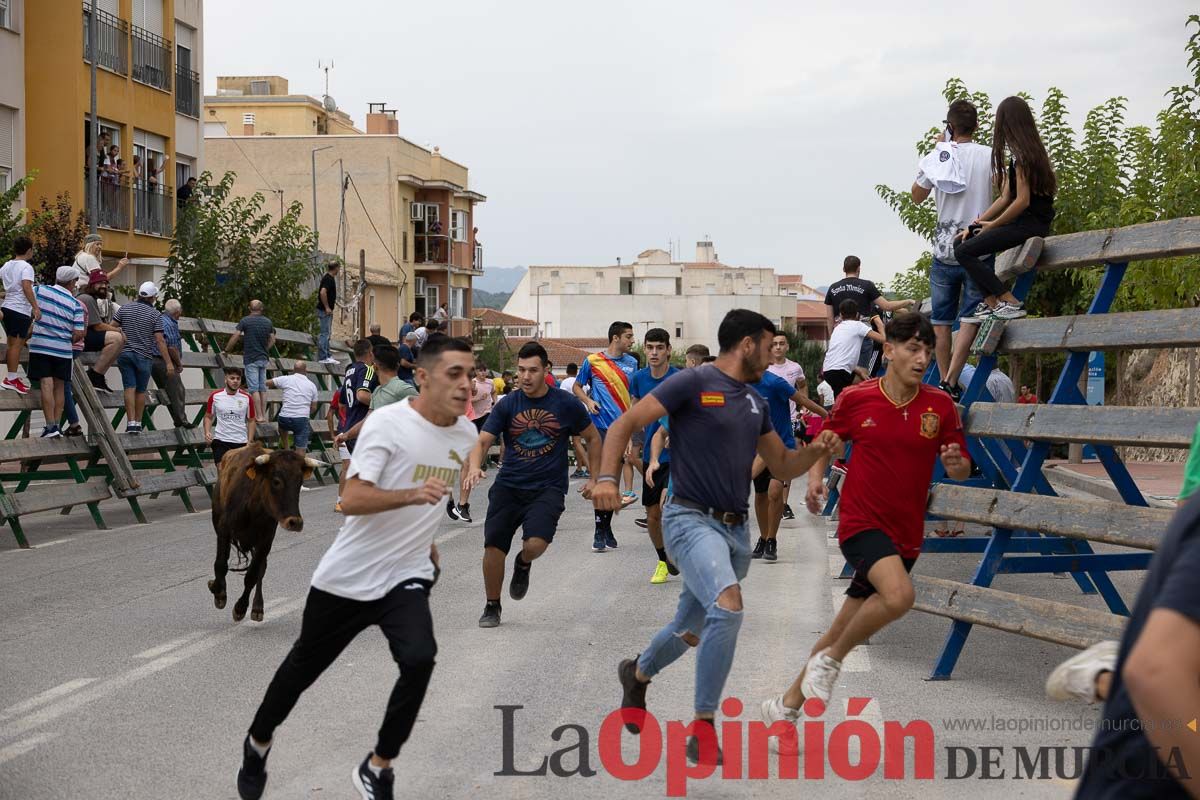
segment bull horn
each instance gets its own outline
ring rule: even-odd
[[[326,465],[326,463],[320,460],[309,457],[305,457],[305,464],[307,467],[315,469]]]
[[[258,456],[254,460],[254,462],[259,465],[267,465],[271,457],[271,453],[269,451]]]

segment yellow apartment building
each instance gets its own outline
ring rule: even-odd
[[[24,99],[24,169],[39,173],[28,193],[29,206],[66,192],[77,209],[88,209],[87,174],[99,161],[90,121],[90,61],[97,59],[97,110],[102,138],[117,147],[124,171],[101,173],[98,209],[99,225],[108,257],[127,253],[137,267],[129,280],[142,280],[156,275],[169,252],[176,206],[175,189],[202,168],[203,144],[201,121],[201,85],[203,0],[97,0],[96,42],[89,42],[90,0],[15,0],[23,5]]]
[[[277,208],[279,192],[285,205],[299,199],[305,206],[303,221],[312,226],[312,199],[315,186],[317,203],[316,226],[322,252],[345,252],[347,267],[339,279],[339,304],[348,301],[335,316],[335,336],[349,338],[378,322],[384,334],[394,339],[405,318],[414,311],[430,314],[447,302],[453,335],[471,335],[472,279],[483,271],[483,247],[477,236],[476,206],[487,198],[470,187],[468,168],[442,155],[439,150],[420,147],[399,136],[395,111],[373,103],[366,119],[366,133],[290,135],[278,117],[267,123],[259,105],[231,116],[232,124],[215,123],[206,113],[205,142],[206,167],[217,177],[230,170],[238,175],[233,192],[246,197],[260,191],[268,200],[266,210]],[[359,250],[365,251],[365,286],[359,291]],[[219,98],[205,97],[206,109],[225,109]],[[253,130],[242,121],[241,114],[255,114]],[[281,125],[269,136],[263,131],[266,124]]]
[[[307,95],[289,94],[288,79],[278,76],[219,76],[217,86],[217,94],[205,96],[205,122],[219,122],[230,132],[245,135],[350,135],[363,133],[354,124],[349,115],[338,109],[332,99],[327,97],[320,99]]]

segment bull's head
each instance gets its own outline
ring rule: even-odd
[[[315,468],[322,466],[322,462],[290,450],[269,450],[257,456],[246,470],[247,477],[254,483],[255,489],[252,493],[261,508],[276,520],[280,526],[289,531],[298,532],[303,529],[303,519],[299,510],[299,495],[303,480],[311,477]]]

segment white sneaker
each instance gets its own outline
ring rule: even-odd
[[[972,311],[970,314],[962,316],[959,321],[961,323],[978,325],[993,315],[994,310],[984,302],[980,302]]]
[[[1012,304],[1002,300],[993,311],[993,316],[998,319],[1006,321],[1010,320],[1023,318],[1027,316],[1027,312],[1023,303]]]
[[[816,698],[828,704],[842,665],[839,661],[835,660],[828,655],[826,649],[810,657],[806,665],[801,684],[801,691],[806,698]]]
[[[1091,704],[1097,703],[1095,683],[1097,676],[1104,671],[1114,671],[1119,649],[1119,642],[1110,640],[1097,643],[1063,662],[1056,667],[1047,679],[1045,686],[1046,693],[1049,698],[1062,701],[1077,698]]]
[[[795,725],[800,715],[800,710],[792,709],[784,705],[782,696],[771,698],[762,702],[761,707],[761,713],[764,723],[769,727],[778,722],[790,723],[788,733],[781,737],[769,737],[769,747],[772,752],[777,752],[782,755],[791,756],[800,754],[801,750],[799,735]]]
[[[324,359],[321,359],[319,363],[326,364],[336,364],[341,363],[335,358],[331,356]]]

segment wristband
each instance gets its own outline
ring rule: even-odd
[[[595,478],[597,483],[604,482],[611,482],[618,485],[618,480],[617,476],[611,475],[600,475]]]

